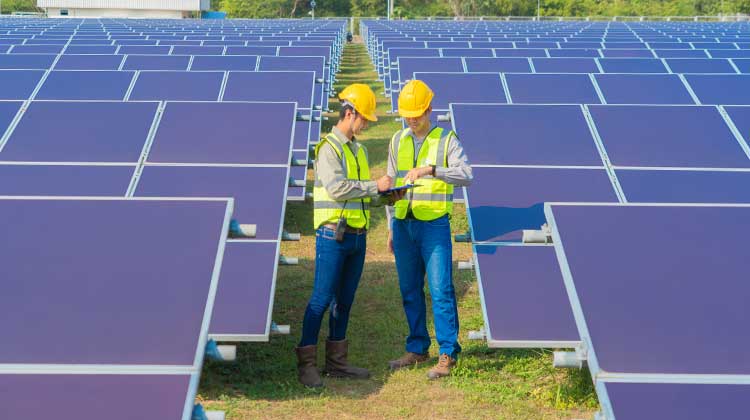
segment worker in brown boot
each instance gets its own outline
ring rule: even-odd
[[[376,101],[375,95],[367,85],[353,84],[344,89],[339,96],[342,104],[338,123],[318,144],[315,150],[314,225],[316,232],[316,247],[315,278],[312,293],[305,312],[300,343],[296,349],[299,380],[304,386],[319,387],[323,385],[316,365],[318,336],[323,316],[329,308],[329,335],[325,345],[326,352],[324,373],[337,378],[367,379],[371,376],[367,369],[351,366],[348,362],[348,343],[345,337],[350,313],[365,260],[367,231],[370,224],[370,208],[401,197],[386,193],[391,187],[392,179],[385,176],[375,181],[370,179],[366,148],[354,138],[368,126],[368,122],[378,120],[375,115]]]

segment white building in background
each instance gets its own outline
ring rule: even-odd
[[[73,17],[112,18],[187,18],[191,12],[205,11],[210,9],[210,0],[37,0],[37,6],[47,11],[48,17]]]

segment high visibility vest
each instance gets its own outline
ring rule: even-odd
[[[429,132],[419,151],[415,151],[415,143],[410,129],[401,130],[394,135],[391,141],[391,153],[395,154],[397,165],[397,176],[395,186],[401,186],[405,184],[405,176],[410,169],[432,165],[439,167],[447,167],[447,153],[450,140],[455,133],[436,127]],[[433,220],[452,212],[453,200],[453,186],[432,176],[426,176],[415,181],[419,186],[408,190],[403,199],[395,203],[395,217],[402,220],[406,217],[409,207],[417,219],[425,221]]]
[[[337,223],[341,216],[345,217],[349,226],[355,228],[369,228],[370,214],[370,198],[351,199],[344,201],[337,201],[331,198],[316,173],[315,185],[313,190],[314,208],[314,229],[324,224]],[[354,180],[370,180],[368,160],[364,147],[359,147],[356,158],[350,147],[342,143],[333,134],[329,134],[320,141],[314,150],[316,159],[320,148],[326,143],[330,144],[342,162],[347,179]]]

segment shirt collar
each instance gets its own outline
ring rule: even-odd
[[[345,144],[351,141],[355,143],[356,139],[353,136],[352,139],[347,138],[345,134],[339,129],[335,126],[333,126],[332,131],[332,132],[336,137],[342,144]]]

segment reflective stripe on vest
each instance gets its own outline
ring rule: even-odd
[[[325,187],[316,175],[313,192],[314,206],[314,229],[324,224],[336,223],[341,216],[345,217],[349,226],[355,228],[369,228],[370,212],[369,207],[371,198],[353,199],[342,201],[337,201],[330,197]],[[319,142],[315,149],[315,158],[317,159],[318,153],[323,144],[330,144],[341,161],[347,180],[370,180],[369,167],[365,148],[360,146],[356,158],[350,148],[339,142],[335,135],[329,134]]]
[[[455,133],[435,127],[430,132],[422,144],[419,151],[414,151],[415,143],[410,129],[401,130],[394,135],[391,141],[391,152],[396,157],[397,171],[396,186],[401,186],[405,184],[405,177],[410,169],[432,165],[439,167],[447,167],[447,152],[451,136]],[[453,186],[432,176],[425,176],[414,182],[420,186],[409,190],[403,199],[395,203],[395,217],[399,219],[405,218],[410,207],[416,219],[427,221],[436,219],[452,212]]]

